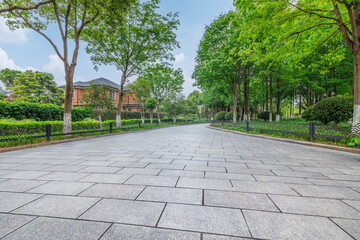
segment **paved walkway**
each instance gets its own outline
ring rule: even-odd
[[[191,125],[98,138],[0,154],[0,239],[34,239],[38,240],[61,239],[138,239],[231,240],[251,238],[268,239],[360,239],[360,159],[358,155],[232,134],[209,129],[204,125]]]

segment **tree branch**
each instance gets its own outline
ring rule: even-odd
[[[3,9],[0,9],[0,13],[16,11],[17,10],[26,10],[24,11],[34,10],[38,8],[43,5],[46,5],[52,2],[54,2],[54,0],[47,0],[49,1],[44,1],[34,5],[35,6],[29,7],[14,6],[10,6],[11,5],[7,2],[6,3],[11,7]]]

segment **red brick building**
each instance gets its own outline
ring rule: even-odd
[[[109,86],[112,90],[109,94],[114,100],[114,104],[115,106],[118,102],[119,96],[119,91],[120,85],[117,84],[105,78],[100,78],[85,82],[79,81],[74,83],[73,86],[73,93],[72,106],[82,106],[86,104],[82,100],[82,96],[86,89],[86,88],[90,87],[91,84],[100,84]],[[125,89],[125,91],[123,99],[123,110],[128,111],[139,111],[141,104],[134,100],[134,95],[135,94],[130,91]],[[65,85],[63,85],[59,87],[65,90]]]

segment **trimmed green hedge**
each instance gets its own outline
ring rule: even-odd
[[[336,97],[331,97],[323,100],[319,102],[305,110],[302,116],[304,119],[313,121],[315,120],[320,121],[325,124],[332,122],[339,123],[344,121],[348,121],[353,115],[353,96],[334,96]]]
[[[225,120],[225,117],[227,113],[226,111],[222,111],[218,112],[215,116],[215,120]]]
[[[269,121],[270,117],[270,113],[269,111],[266,111],[259,113],[257,117],[259,119],[266,120],[264,121]],[[272,115],[272,121],[274,121],[276,117],[276,115],[274,112]]]
[[[13,102],[15,103],[4,101],[0,101],[0,118],[14,118],[18,120],[29,119],[33,119],[37,121],[59,121],[63,119],[64,107],[51,104],[28,103],[26,102]],[[88,108],[82,107],[73,107],[72,110],[72,121],[76,122],[81,121],[86,118],[91,116],[91,112]]]
[[[233,111],[229,112],[227,112],[225,116],[225,120],[233,120]],[[240,118],[240,114],[238,112],[236,115],[236,119],[239,119]]]

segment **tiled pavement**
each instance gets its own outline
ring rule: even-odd
[[[0,154],[0,239],[87,239],[141,239],[231,240],[252,238],[261,239],[360,239],[360,156],[352,154],[281,142],[249,137],[212,130],[203,125],[190,125],[91,139]]]

